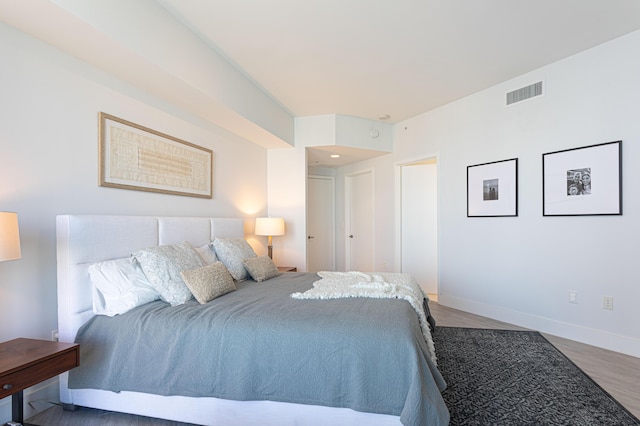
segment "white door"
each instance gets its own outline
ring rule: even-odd
[[[438,288],[437,225],[437,165],[433,162],[428,164],[422,163],[401,166],[401,271],[410,274],[415,278],[431,299],[437,300]]]
[[[334,178],[322,176],[308,176],[307,222],[307,268],[309,272],[327,271],[331,271],[335,270],[335,242]]]
[[[374,225],[373,192],[373,175],[371,171],[367,171],[345,177],[345,183],[346,189],[346,237],[347,245],[346,250],[347,256],[345,269],[353,271],[374,271]]]

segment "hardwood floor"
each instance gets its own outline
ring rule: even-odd
[[[633,357],[553,336],[544,334],[544,336],[601,386],[637,417],[640,418],[640,358]],[[174,422],[99,410],[81,409],[75,412],[65,412],[58,406],[54,406],[31,418],[29,422],[37,425],[92,426],[187,426],[186,423]],[[442,306],[431,302],[431,311],[439,326],[444,326],[524,330],[524,328]]]

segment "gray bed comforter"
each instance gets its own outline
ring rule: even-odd
[[[95,316],[79,329],[76,341],[81,347],[81,365],[69,373],[69,387],[141,392],[164,395],[209,396],[234,400],[267,400],[350,408],[359,411],[398,415],[404,425],[448,425],[449,414],[441,395],[446,385],[435,365],[430,360],[417,315],[408,302],[394,299],[372,299],[294,300],[290,293],[306,291],[319,276],[307,273],[287,273],[261,283],[250,281],[237,283],[238,290],[201,305],[194,300],[174,308],[161,301],[152,302],[115,317]]]

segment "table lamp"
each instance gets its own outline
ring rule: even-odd
[[[21,255],[18,220],[17,214],[13,212],[0,212],[0,261],[6,261],[20,259]]]
[[[268,236],[268,255],[272,260],[272,236],[280,236],[285,234],[284,223],[284,218],[277,218],[267,217],[265,218],[256,218],[255,229],[255,235],[262,236]]]

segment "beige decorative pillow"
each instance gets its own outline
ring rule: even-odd
[[[255,281],[260,282],[264,281],[276,276],[280,275],[277,266],[273,263],[272,259],[267,256],[258,256],[260,257],[245,258],[243,261],[245,267],[248,272]]]
[[[212,264],[197,269],[181,271],[181,275],[186,285],[199,303],[204,304],[220,296],[236,290],[233,278],[222,263],[218,261]]]

